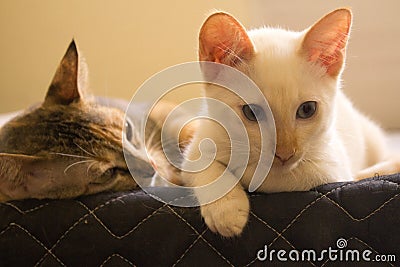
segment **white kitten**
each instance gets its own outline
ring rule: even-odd
[[[275,158],[270,172],[258,191],[269,192],[308,190],[318,185],[330,182],[353,180],[360,171],[381,161],[386,157],[384,137],[380,128],[356,110],[340,89],[340,77],[344,66],[345,52],[352,20],[351,10],[339,9],[328,14],[311,27],[302,32],[294,32],[272,28],[263,28],[247,32],[237,20],[225,13],[216,13],[207,18],[200,31],[199,57],[201,61],[209,61],[225,64],[244,72],[257,84],[268,101],[275,119],[277,139]],[[247,188],[255,168],[260,148],[260,133],[252,111],[259,103],[252,103],[253,109],[249,109],[245,102],[225,89],[207,85],[205,89],[205,95],[225,102],[240,116],[248,131],[251,148],[249,164],[239,184],[223,197],[209,204],[201,206],[201,213],[210,229],[225,236],[231,236],[240,234],[248,220],[249,202],[243,187]],[[187,157],[192,160],[199,156],[198,147],[201,140],[205,138],[213,139],[222,153],[229,151],[230,143],[225,133],[210,122],[205,120],[200,125],[192,143],[187,152]],[[226,167],[226,160],[220,160],[224,156],[217,153],[217,160],[207,169],[198,173],[183,173],[183,180],[187,185],[196,186],[204,185],[218,178]],[[196,193],[199,200],[206,197]],[[370,171],[361,175],[366,176],[374,173]]]

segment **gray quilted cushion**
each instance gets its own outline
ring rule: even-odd
[[[394,255],[398,261],[382,263],[382,266],[400,266],[400,174],[366,180],[354,183],[337,183],[325,185],[307,192],[300,192],[269,194],[251,194],[252,209],[249,223],[241,237],[229,239],[223,238],[209,231],[202,220],[198,208],[178,208],[161,203],[139,190],[115,193],[104,193],[71,200],[41,201],[37,200],[17,201],[0,204],[0,266],[187,266],[243,266],[272,264],[268,259],[262,262],[256,257],[258,252],[267,246],[268,251],[281,249],[287,251],[312,249],[319,253],[330,247],[336,249],[338,239],[348,244],[342,249],[363,251],[367,249],[373,252],[368,258],[372,259],[377,255]],[[274,266],[373,266],[381,266],[376,262],[350,262],[312,259],[299,262],[288,261],[280,262],[275,255],[272,260]]]

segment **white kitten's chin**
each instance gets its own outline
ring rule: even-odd
[[[292,171],[298,167],[299,163],[298,161],[294,162],[295,163],[287,162],[283,164],[278,160],[274,160],[273,164],[271,168],[271,170],[279,171],[280,172],[284,173],[288,173]]]
[[[305,160],[303,154],[296,154],[293,158],[283,163],[279,159],[275,158],[272,166],[266,180],[258,190],[258,191],[271,193],[274,192],[307,191],[312,188],[331,181],[332,180],[328,173],[324,173],[320,170],[316,170],[314,165]]]

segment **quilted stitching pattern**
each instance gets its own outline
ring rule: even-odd
[[[400,174],[370,179],[355,183],[335,183],[322,186],[310,191],[272,194],[254,194],[250,196],[252,208],[249,223],[241,237],[230,239],[222,238],[209,231],[202,221],[197,208],[179,208],[159,202],[139,190],[129,192],[107,193],[83,197],[73,200],[41,201],[37,200],[17,201],[0,204],[0,266],[206,266],[259,266],[267,263],[258,261],[256,253],[266,245],[271,249],[300,250],[313,248],[318,251],[335,246],[337,238],[346,238],[349,249],[370,249],[375,254],[395,254],[397,262],[381,263],[382,266],[400,266]],[[341,266],[336,262],[326,261],[287,263],[283,266]],[[342,263],[343,266],[352,266],[352,263]],[[274,265],[279,266],[284,264],[274,261]],[[380,266],[375,262],[373,266]]]

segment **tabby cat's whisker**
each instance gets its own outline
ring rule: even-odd
[[[98,156],[95,151],[93,145],[93,143],[91,142],[87,142],[90,144],[91,148],[91,150],[94,156],[95,155],[97,158]]]
[[[94,165],[99,162],[95,161],[93,161],[88,167],[86,172],[88,177],[89,177],[89,172],[92,166],[93,168],[93,164]]]
[[[91,157],[85,156],[76,155],[63,153],[55,152],[50,152],[50,154],[52,154],[64,156],[70,157],[79,158],[91,159]]]
[[[68,170],[69,169],[74,166],[79,164],[86,163],[94,161],[95,160],[91,159],[89,160],[85,160],[76,162],[69,165],[64,169],[64,173],[65,175]]]
[[[74,144],[84,152],[93,157],[96,157],[96,155],[89,152],[76,143],[74,141]]]

